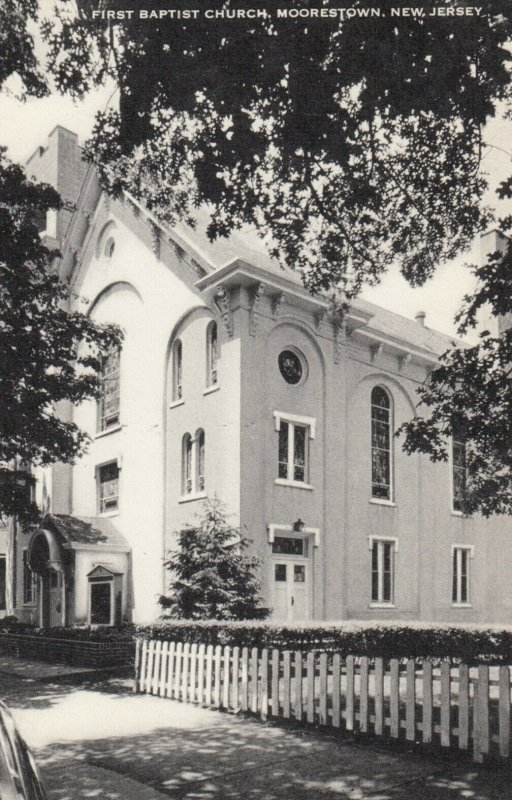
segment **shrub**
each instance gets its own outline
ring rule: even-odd
[[[240,531],[231,526],[223,503],[216,497],[206,499],[201,513],[196,515],[196,523],[177,533],[179,548],[170,553],[165,565],[171,573],[169,596],[161,596],[160,603],[172,618],[191,619],[243,620],[266,619],[270,610],[261,605],[260,595],[260,581],[256,575],[262,563],[258,556],[247,554],[250,542]]]
[[[264,622],[230,622],[177,620],[163,622],[150,626],[139,626],[136,634],[138,638],[237,646],[276,648],[283,650],[314,650],[339,653],[343,656],[349,655],[390,658],[424,658],[436,660],[449,658],[456,663],[512,664],[512,629],[478,626],[450,625],[406,622],[386,623],[364,622],[316,623],[289,625]]]
[[[16,618],[10,617],[0,621],[0,632],[33,636],[41,638],[98,642],[111,641],[125,641],[134,639],[135,626],[127,624],[117,628],[113,627],[101,627],[97,628],[83,627],[72,627],[38,628],[25,623],[17,622]]]

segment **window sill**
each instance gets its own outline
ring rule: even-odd
[[[373,498],[369,500],[369,503],[372,504],[390,507],[396,508],[397,504],[393,501],[389,500],[374,498]]]
[[[182,397],[181,399],[177,400],[174,401],[170,403],[169,408],[171,409],[184,405],[185,401]]]
[[[202,492],[200,493],[191,493],[185,496],[181,496],[178,500],[179,504],[200,500],[207,499],[207,492]]]
[[[113,426],[104,430],[98,432],[94,435],[95,440],[106,436],[121,431],[123,426],[120,424],[117,425]]]
[[[471,608],[473,607],[472,603],[452,603],[452,608]]]
[[[314,487],[311,485],[304,482],[278,478],[273,481],[277,485],[294,488],[304,489],[312,491]]]
[[[98,516],[101,518],[107,518],[112,517],[119,516],[120,512],[119,509],[116,509],[111,511],[99,512]]]
[[[207,395],[215,392],[219,390],[220,388],[220,384],[214,384],[204,389],[203,394],[203,395]]]
[[[393,609],[397,607],[394,603],[380,602],[382,603],[377,602],[373,602],[369,604],[369,608],[374,609]]]

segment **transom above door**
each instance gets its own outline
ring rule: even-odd
[[[310,616],[310,597],[311,585],[310,574],[309,543],[307,537],[276,536],[272,544],[271,575],[271,596],[272,618],[281,621],[291,621],[308,620]]]

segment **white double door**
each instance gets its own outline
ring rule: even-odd
[[[271,579],[272,583],[272,619],[279,621],[304,621],[310,619],[310,562],[306,559],[291,559],[275,557],[272,561]]]

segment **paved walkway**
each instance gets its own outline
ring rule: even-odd
[[[9,704],[23,734],[34,751],[46,783],[50,800],[79,800],[92,797],[108,800],[210,800],[342,800],[381,800],[512,800],[512,774],[505,768],[493,771],[369,744],[356,744],[325,734],[280,727],[144,695],[133,695],[127,679],[113,679],[77,684],[74,670],[66,683],[61,669],[58,682],[52,682],[44,665],[25,662],[25,669],[4,657],[0,659],[0,693]]]

